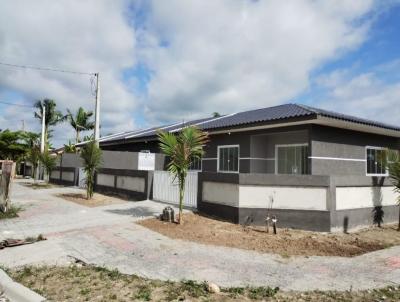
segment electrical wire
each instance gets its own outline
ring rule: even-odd
[[[24,65],[13,64],[2,62],[0,62],[0,65],[11,67],[27,69],[31,69],[45,71],[57,72],[74,74],[83,75],[97,75],[97,73],[84,72],[67,70],[52,68],[43,67]]]
[[[12,103],[1,101],[0,100],[0,104],[3,104],[11,106],[15,106],[24,107],[33,108],[33,105],[29,105],[19,104]]]

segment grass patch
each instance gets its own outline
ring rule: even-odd
[[[11,206],[8,210],[8,211],[4,213],[0,211],[0,220],[5,219],[9,219],[18,217],[18,213],[23,210],[22,207],[17,206],[15,205],[11,205]]]
[[[222,288],[219,294],[207,292],[206,283],[189,280],[178,282],[151,280],[135,276],[122,274],[116,270],[110,270],[104,267],[82,266],[59,267],[45,266],[41,267],[28,266],[17,269],[7,270],[12,278],[42,295],[52,301],[186,301],[268,301],[295,302],[306,301],[317,302],[321,301],[328,302],[342,301],[347,302],[400,301],[400,286],[391,286],[380,289],[365,291],[348,291],[340,292],[336,291],[282,292],[277,288],[265,287],[242,287]]]

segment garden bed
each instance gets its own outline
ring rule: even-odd
[[[323,233],[289,229],[278,229],[278,234],[274,235],[271,230],[267,234],[265,227],[244,227],[239,225],[213,219],[196,214],[184,214],[184,224],[180,225],[173,223],[163,222],[157,219],[153,218],[140,221],[138,224],[171,238],[197,242],[199,243],[230,247],[256,251],[264,253],[275,253],[285,256],[299,255],[306,256],[339,256],[350,257],[382,249],[396,245],[400,245],[400,232],[396,231],[396,226],[392,225],[381,228],[374,227],[354,233],[349,234],[337,233]]]
[[[89,207],[95,207],[108,205],[115,204],[119,204],[127,202],[127,201],[119,198],[105,195],[97,193],[94,193],[93,198],[89,200],[86,198],[86,194],[84,193],[65,193],[61,194],[57,194],[56,196],[75,203]]]
[[[174,282],[151,280],[135,276],[122,274],[115,270],[111,271],[103,268],[90,266],[50,267],[27,267],[8,271],[11,277],[16,281],[35,291],[51,301],[185,301],[272,301],[291,302],[310,301],[314,302],[321,301],[329,302],[340,301],[370,302],[375,301],[400,301],[400,286],[393,286],[378,290],[338,292],[334,291],[322,292],[318,291],[304,292],[282,292],[277,289],[266,287],[222,288],[220,293],[210,293],[205,284],[191,281]]]

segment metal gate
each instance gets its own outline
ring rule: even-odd
[[[154,200],[166,202],[174,204],[179,204],[179,189],[177,180],[174,181],[174,176],[167,171],[154,171],[153,186],[153,198]],[[185,185],[184,206],[193,208],[197,207],[198,176],[198,172],[189,172],[187,175]]]

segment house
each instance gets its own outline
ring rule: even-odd
[[[210,141],[205,148],[205,154],[201,161],[194,162],[192,169],[199,171],[198,192],[198,209],[203,212],[239,223],[249,219],[262,225],[268,212],[278,216],[280,225],[284,226],[325,231],[354,228],[382,220],[386,222],[395,221],[398,216],[395,193],[387,177],[387,172],[382,163],[382,152],[386,149],[400,150],[400,127],[348,115],[297,104],[286,104],[278,106],[201,119],[111,135],[100,138],[100,146],[103,150],[160,153],[157,138],[157,130],[177,132],[185,126],[194,125],[209,133]]]
[[[126,151],[138,152],[144,150],[156,153],[160,153],[156,134],[159,129],[172,132],[177,132],[184,126],[195,125],[210,134],[210,142],[205,149],[206,153],[201,162],[197,164],[196,168],[204,172],[285,174],[385,176],[386,172],[378,161],[381,153],[385,148],[400,149],[400,127],[297,104],[288,104],[278,106],[237,113],[215,118],[210,118],[179,123],[146,129],[138,131],[126,132],[101,138],[100,145],[103,150]]]

